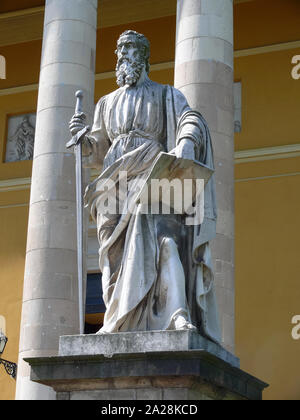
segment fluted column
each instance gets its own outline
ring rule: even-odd
[[[207,121],[212,135],[215,159],[218,215],[217,238],[211,243],[215,269],[216,290],[219,306],[223,345],[229,350],[234,352],[234,124],[233,101],[233,0],[177,0],[177,24],[175,74],[175,86],[184,93],[189,102],[190,106],[200,111]]]
[[[80,89],[84,92],[84,109],[90,120],[92,116],[94,97],[94,82],[97,18],[97,0],[46,0],[44,30],[37,115],[37,121],[32,178],[24,284],[16,399],[54,399],[54,393],[47,387],[29,381],[30,368],[22,358],[57,354],[59,337],[63,335],[79,333],[78,307],[76,236],[76,211],[74,155],[64,147],[70,138],[68,123],[74,113],[75,101],[75,92]]]

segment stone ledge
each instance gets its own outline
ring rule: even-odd
[[[60,337],[59,348],[59,356],[66,356],[102,355],[111,356],[117,354],[156,352],[169,352],[195,350],[203,350],[213,355],[237,368],[240,366],[239,359],[235,356],[227,351],[220,345],[213,342],[205,338],[195,331],[186,330],[176,331],[171,330],[169,331],[127,332],[123,333],[92,335],[82,335],[64,336]]]
[[[188,350],[184,351],[145,352],[126,354],[100,355],[63,356],[23,359],[31,365],[31,380],[51,387],[59,394],[64,392],[73,393],[77,391],[86,392],[93,390],[106,390],[110,392],[112,399],[118,389],[153,389],[180,388],[185,390],[186,399],[200,399],[204,396],[214,399],[236,399],[261,400],[263,390],[267,384],[233,366],[214,355],[203,350]],[[206,384],[213,392],[203,394],[203,388],[202,384]],[[102,392],[97,392],[98,400]]]

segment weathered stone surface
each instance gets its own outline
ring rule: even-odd
[[[212,146],[207,123],[199,113],[191,108],[183,95],[172,87],[155,83],[149,79],[149,42],[143,35],[133,31],[125,31],[118,39],[116,52],[118,59],[116,69],[117,83],[120,88],[101,98],[95,109],[94,124],[82,140],[84,157],[86,164],[99,170],[99,177],[89,185],[84,200],[91,210],[91,215],[97,226],[99,242],[99,262],[102,275],[103,294],[106,310],[101,333],[117,333],[131,331],[181,330],[186,329],[197,330],[217,342],[221,339],[216,307],[212,271],[206,270],[204,282],[204,267],[211,267],[209,243],[216,233],[216,213]],[[223,108],[230,108],[230,90],[222,86],[219,95],[205,95],[213,103],[220,98],[221,124],[227,113]],[[85,115],[75,113],[70,122],[70,128],[73,135],[87,129]],[[199,201],[184,181],[192,181],[199,186],[204,179],[207,191]],[[151,181],[151,200],[140,200],[145,188],[148,192]],[[175,189],[174,181],[180,189],[176,190],[175,199],[171,199],[170,188]],[[192,203],[197,217],[188,217]],[[118,210],[115,205],[116,190],[122,193],[117,196]],[[210,91],[206,86],[202,86],[202,94]],[[126,173],[126,187],[120,177]],[[194,258],[192,265],[192,255],[202,255],[201,259]],[[218,120],[216,116],[214,129],[218,129]],[[161,182],[162,194],[156,187]],[[159,211],[158,203],[163,204],[163,210]],[[228,231],[231,226],[229,222],[224,226]],[[112,276],[118,280],[111,283]],[[182,195],[182,184],[186,185]],[[203,230],[197,227],[204,224]],[[193,19],[194,26],[198,21]],[[187,53],[195,51],[187,49]],[[69,73],[63,73],[62,78]],[[175,212],[170,211],[171,206]]]
[[[174,350],[172,351],[148,351],[132,353],[56,356],[58,357],[26,358],[27,362],[31,365],[31,380],[52,387],[57,393],[57,398],[84,399],[106,400],[127,399],[135,400],[149,398],[167,400],[186,400],[193,399],[197,400],[210,399],[217,400],[232,399],[236,400],[243,399],[258,400],[262,398],[262,391],[268,385],[205,350]]]
[[[14,115],[8,117],[7,126],[6,149],[5,162],[11,162],[27,160],[31,160],[33,157],[34,142],[36,121],[36,117],[35,113],[28,113],[30,114]]]
[[[157,331],[117,333],[113,334],[85,335],[65,336],[60,337],[59,352],[60,356],[104,355],[109,358],[115,354],[157,352],[176,351],[201,350],[206,351],[218,357],[222,360],[236,367],[239,367],[239,359],[225,350],[219,345],[206,339],[196,332],[187,330],[175,331]]]

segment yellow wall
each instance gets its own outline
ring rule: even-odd
[[[116,63],[116,57],[114,53],[119,35],[124,31],[128,29],[132,29],[144,34],[150,40],[151,48],[151,52],[150,63],[157,63],[175,60],[174,59],[174,55],[176,26],[176,20],[175,16],[171,16],[153,20],[132,23],[115,27],[109,27],[98,31],[97,48],[97,57],[96,72],[103,72],[115,69]]]
[[[300,156],[286,159],[268,160],[238,164],[235,168],[236,278],[236,353],[241,359],[241,368],[271,384],[264,394],[264,399],[300,399],[300,374],[299,360],[300,341],[292,340],[292,316],[300,314],[300,293],[299,280],[300,268],[298,235],[300,231],[299,213],[300,209]],[[300,49],[281,51],[238,58],[235,62],[235,81],[242,81],[242,132],[235,137],[235,150],[243,150],[287,145],[300,143],[299,130],[300,106],[299,108],[300,82],[291,77],[292,66],[291,61],[293,56],[300,53]],[[265,45],[300,40],[300,2],[292,0],[258,1],[243,3],[236,8],[236,21],[235,44],[236,49],[250,48]]]
[[[0,274],[0,315],[4,316],[6,320],[6,333],[8,340],[3,357],[7,360],[17,362],[18,357],[19,331],[23,285],[25,254],[27,230],[28,208],[29,194],[26,190],[25,192],[0,192],[0,265],[1,269]],[[13,399],[15,390],[15,381],[5,373],[3,366],[0,366],[0,400]]]
[[[6,318],[6,333],[8,340],[3,357],[10,361],[17,362],[18,358],[19,336],[19,329],[21,313],[27,229],[29,194],[29,186],[24,190],[15,190],[9,191],[1,185],[1,181],[22,178],[27,178],[31,177],[32,161],[5,163],[5,142],[7,126],[7,117],[11,114],[16,114],[36,111],[37,91],[9,95],[0,96],[0,239],[0,314]],[[0,54],[5,55],[7,62],[7,80],[0,80],[0,90],[7,88],[34,83],[38,83],[38,73],[40,52],[37,47],[42,44],[38,42],[26,45],[1,48]],[[0,400],[14,399],[15,389],[15,381],[5,373],[4,367],[0,365]],[[23,65],[18,61],[22,59]],[[30,65],[23,64],[30,63]]]
[[[256,0],[250,1],[242,2],[234,7],[235,30],[234,37],[235,49],[238,50],[248,48],[287,42],[297,40],[299,40],[300,14],[300,4],[298,0]]]
[[[295,50],[288,50],[250,56],[239,58],[235,60],[235,81],[242,80],[242,132],[236,136],[236,150],[254,149],[264,147],[269,147],[299,143],[299,125],[300,109],[299,105],[300,89],[300,85],[299,80],[293,80],[291,73],[293,66],[291,62],[293,56],[300,54],[300,49]]]
[[[0,9],[0,13],[15,11],[21,9],[43,6],[46,0],[1,0]]]
[[[266,399],[300,399],[300,370],[297,366],[300,342],[291,339],[291,319],[293,315],[300,314],[298,241],[300,200],[299,195],[300,175],[286,176],[300,171],[300,157],[289,159],[270,160],[236,165],[236,351],[241,360],[241,368],[272,384],[265,394]],[[243,150],[300,143],[298,134],[300,82],[291,78],[291,57],[300,53],[299,49],[282,51],[235,59],[235,81],[242,80],[242,132],[235,137],[236,150]],[[4,357],[13,361],[17,360],[28,211],[29,189],[22,191],[2,191],[0,186],[0,315],[6,316],[8,341]],[[1,48],[0,53],[7,58],[7,81],[0,80],[0,182],[7,179],[31,177],[31,162],[3,164],[4,142],[7,114],[36,110],[37,91],[1,96],[1,89],[38,83],[41,41]],[[299,0],[257,0],[243,3],[235,7],[235,48],[239,49],[300,39]],[[129,27],[145,34],[150,39],[152,48],[151,63],[174,61],[175,16],[151,21],[103,29],[98,34],[96,73],[111,71],[115,68],[115,57],[113,53],[118,34]],[[6,375],[0,366],[0,399],[14,399],[14,381]],[[115,80],[97,80],[95,88],[95,100],[116,88]],[[171,69],[151,73],[151,78],[161,83],[173,83],[173,73]],[[259,177],[264,179],[245,180]],[[24,64],[20,67],[20,58]]]
[[[247,164],[248,169],[242,171],[237,167],[235,216],[236,224],[236,351],[241,360],[241,368],[271,384],[264,394],[265,399],[300,399],[300,368],[298,363],[300,342],[292,339],[291,333],[292,327],[291,320],[293,316],[300,314],[300,299],[299,276],[300,271],[299,248],[299,240],[300,222],[299,218],[300,204],[299,190],[300,186],[300,174],[285,176],[293,173],[294,166],[300,168],[300,158],[295,158],[290,166],[290,159],[279,159],[272,169],[273,163],[267,162]],[[267,168],[262,168],[263,163]]]

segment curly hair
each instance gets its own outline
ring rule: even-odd
[[[118,50],[118,45],[121,38],[125,36],[134,36],[136,39],[136,43],[140,53],[143,58],[145,62],[146,70],[148,74],[150,70],[149,57],[150,59],[150,43],[149,41],[144,35],[137,32],[133,30],[127,30],[121,34],[117,42],[117,48]],[[117,53],[117,50],[114,52]]]

